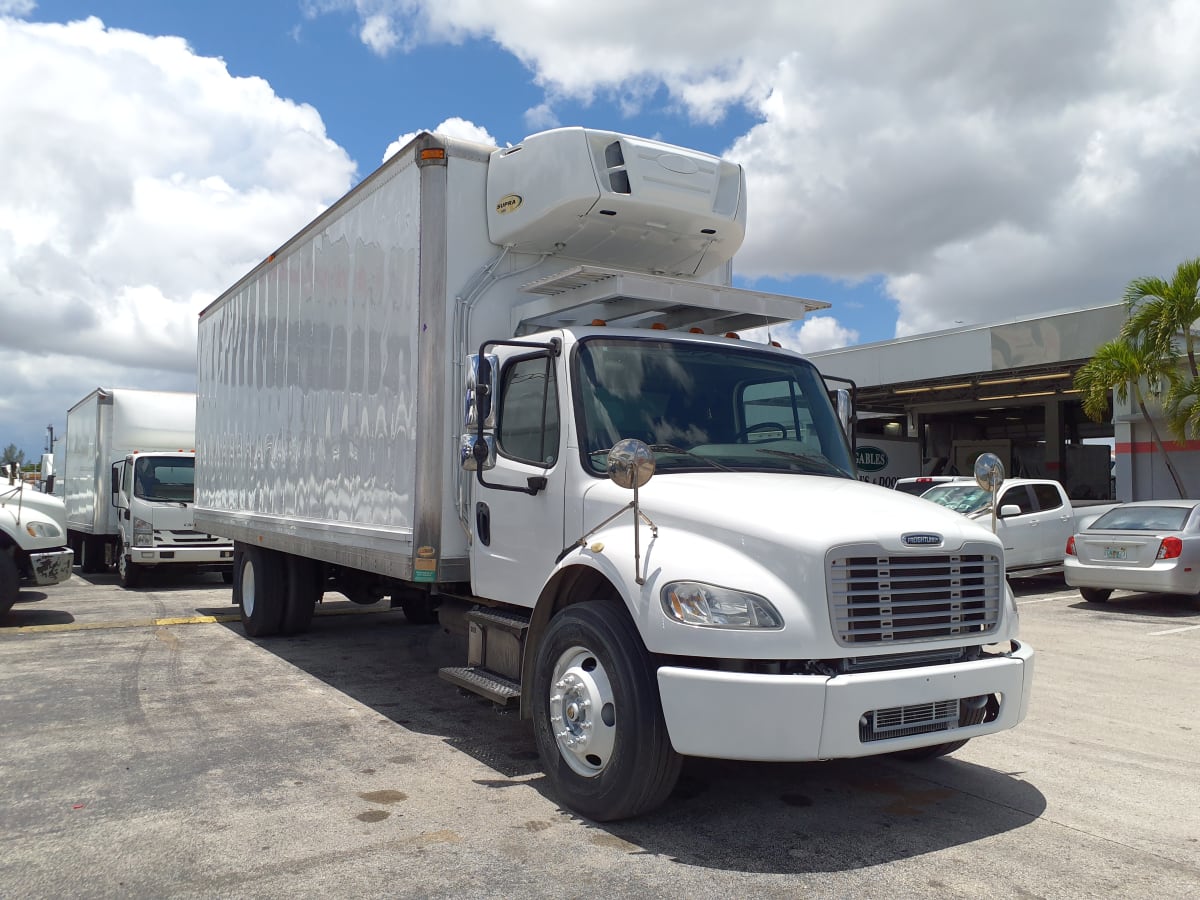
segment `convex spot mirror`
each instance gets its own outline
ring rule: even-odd
[[[1005,474],[1003,463],[996,454],[988,452],[980,455],[974,463],[974,476],[977,483],[981,488],[990,492],[994,492],[1004,480]]]
[[[608,455],[607,462],[607,469],[610,479],[619,486],[626,489],[636,489],[648,482],[655,473],[655,459],[653,453],[645,443],[636,439],[622,439],[613,446]]]

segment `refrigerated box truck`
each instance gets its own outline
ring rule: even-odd
[[[193,518],[195,450],[195,397],[193,393],[100,388],[87,395],[67,412],[65,499],[69,543],[85,573],[101,572],[115,564],[122,586],[135,587],[155,566],[221,571],[231,582],[233,549],[230,540],[195,529]]]
[[[1034,652],[1017,638],[1017,611],[1004,577],[1002,547],[989,531],[933,504],[861,482],[837,407],[847,396],[797,353],[736,338],[737,330],[794,320],[827,304],[731,287],[731,262],[747,223],[742,167],[700,152],[615,133],[566,127],[499,149],[423,133],[202,311],[198,342],[197,527],[236,540],[234,595],[247,633],[258,638],[305,631],[324,590],[391,599],[417,622],[437,616],[445,630],[463,635],[464,665],[441,670],[449,683],[519,709],[529,719],[549,782],[565,805],[598,821],[636,815],[664,802],[676,781],[682,756],[799,761],[893,753],[933,757],[1020,722],[1028,705]]]

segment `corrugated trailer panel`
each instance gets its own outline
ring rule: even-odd
[[[274,260],[250,274],[201,315],[198,346],[197,526],[223,535],[401,577],[410,574],[417,475],[420,197],[420,173],[408,154],[385,169],[285,247]]]
[[[64,498],[68,528],[90,534],[104,534],[115,529],[115,522],[109,523],[111,506],[103,494],[105,484],[104,471],[107,467],[101,460],[101,449],[108,446],[112,414],[112,396],[97,389],[67,411],[67,424]]]

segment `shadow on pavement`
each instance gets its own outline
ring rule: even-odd
[[[921,763],[881,758],[817,763],[763,764],[687,759],[676,791],[662,809],[634,821],[595,825],[599,841],[701,867],[756,873],[831,872],[863,868],[966,844],[1028,825],[1041,815],[1047,803],[1041,792],[1016,773],[1000,772],[950,757]],[[410,626],[399,611],[380,610],[370,615],[320,615],[306,635],[255,641],[257,645],[410,730],[435,736],[494,770],[498,777],[478,782],[499,790],[529,785],[555,801],[541,772],[530,723],[513,711],[499,711],[485,699],[459,691],[436,676],[439,666],[463,664],[462,643],[433,625]],[[242,634],[240,622],[223,626]],[[981,740],[1005,740],[1002,735]]]

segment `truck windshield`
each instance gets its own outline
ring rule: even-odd
[[[580,341],[573,360],[577,419],[585,466],[596,475],[606,472],[608,450],[621,438],[639,438],[654,449],[658,471],[770,471],[854,477],[848,446],[822,380],[813,365],[793,357],[739,347],[647,339],[595,337]]]
[[[991,503],[991,496],[990,492],[970,482],[944,485],[931,488],[919,496],[952,510],[966,515],[970,515],[989,507]]]
[[[136,460],[134,468],[134,496],[148,501],[181,502],[194,502],[194,457],[141,457]]]

